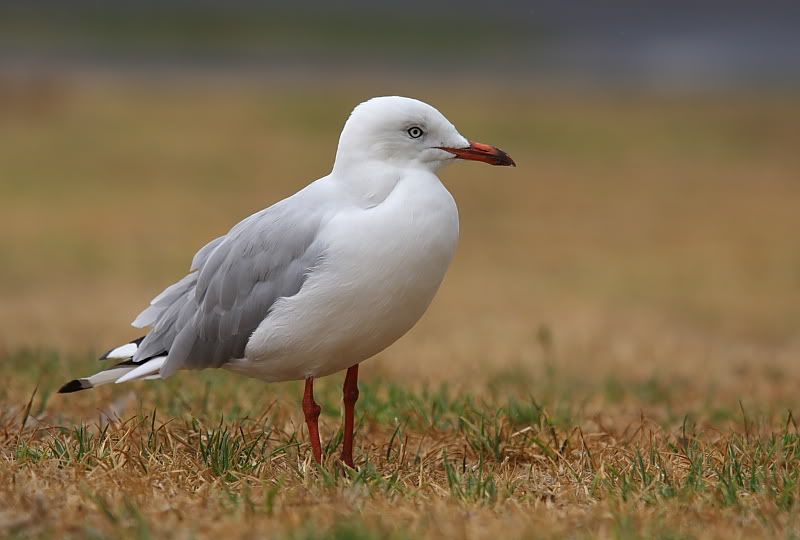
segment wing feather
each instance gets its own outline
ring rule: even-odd
[[[160,294],[134,321],[134,325],[151,325],[151,330],[137,349],[134,362],[167,352],[168,356],[160,371],[165,378],[178,369],[201,369],[220,366],[233,359],[243,357],[246,344],[253,332],[268,315],[277,298],[292,296],[300,290],[308,274],[325,254],[318,233],[326,214],[321,208],[300,204],[294,199],[305,192],[301,191],[296,195],[251,216],[236,225],[227,235],[214,239],[198,251],[192,262],[192,272]]]

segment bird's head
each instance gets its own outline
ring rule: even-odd
[[[420,167],[433,171],[456,159],[482,161],[493,165],[516,166],[510,156],[496,147],[470,141],[461,135],[450,121],[435,108],[416,99],[394,96],[373,98],[360,104],[353,110],[342,131],[336,157],[336,166],[346,166],[354,162],[375,161],[389,162],[402,167]]]

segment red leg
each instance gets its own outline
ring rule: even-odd
[[[343,388],[343,398],[345,410],[344,425],[344,434],[342,454],[342,459],[346,465],[355,469],[352,452],[353,448],[354,426],[354,408],[359,395],[357,380],[358,378],[358,363],[347,370],[346,376]]]
[[[310,377],[305,380],[305,390],[302,405],[308,429],[310,442],[312,447],[312,451],[314,458],[317,463],[321,463],[321,447],[318,424],[318,420],[321,410],[320,406],[314,401],[313,392],[313,378]]]

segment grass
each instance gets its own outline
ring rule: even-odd
[[[698,97],[690,100],[570,95],[480,85],[455,97],[445,87],[407,80],[398,88],[333,86],[324,93],[288,85],[191,87],[178,83],[77,81],[1,92],[0,211],[0,357],[6,378],[0,393],[0,536],[19,538],[277,537],[282,538],[708,538],[797,537],[800,533],[800,436],[796,426],[800,313],[800,264],[797,248],[798,105],[791,97]],[[515,171],[462,166],[443,173],[462,213],[462,245],[444,286],[424,320],[402,341],[364,365],[357,411],[356,471],[339,465],[341,375],[317,382],[325,460],[319,468],[311,460],[299,402],[300,383],[265,384],[220,372],[182,373],[167,381],[116,386],[70,395],[54,394],[63,381],[96,370],[96,353],[133,336],[127,324],[148,299],[183,272],[195,249],[240,218],[325,173],[345,111],[365,95],[391,91],[422,97],[440,105],[466,135],[507,148],[520,165]],[[489,110],[473,106],[488,95],[495,105]]]
[[[77,423],[63,411],[71,406],[62,396],[35,395],[0,418],[5,499],[14,512],[4,516],[6,531],[24,537],[76,536],[155,537],[178,531],[188,535],[216,534],[228,528],[245,537],[252,530],[269,530],[277,536],[319,538],[419,537],[458,533],[459,524],[479,534],[509,530],[522,537],[544,528],[551,536],[649,537],[665,523],[667,537],[778,535],[795,529],[800,498],[800,438],[792,410],[775,408],[759,412],[737,401],[738,415],[725,422],[716,422],[716,412],[696,403],[687,403],[679,416],[665,408],[666,395],[637,407],[638,397],[609,400],[604,385],[596,385],[571,412],[558,414],[559,398],[549,385],[575,386],[571,376],[556,368],[549,382],[525,379],[526,395],[515,381],[494,384],[493,392],[482,395],[446,386],[408,386],[371,376],[363,383],[357,418],[358,472],[339,465],[340,419],[333,414],[339,386],[326,379],[318,387],[323,404],[324,465],[313,464],[297,403],[299,384],[274,385],[266,402],[253,402],[256,383],[221,374],[202,374],[213,389],[188,377],[136,387],[136,404],[120,418],[103,409]],[[43,366],[53,361],[53,355],[23,353],[29,362]],[[616,423],[634,408],[639,413],[626,423]],[[180,409],[172,401],[172,394],[183,392]],[[635,380],[618,384],[637,389]],[[120,391],[101,389],[108,397]],[[41,386],[52,376],[40,376]]]

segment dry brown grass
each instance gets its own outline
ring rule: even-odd
[[[376,85],[358,92],[346,86],[300,92],[296,88],[106,83],[53,83],[43,92],[1,91],[0,162],[0,355],[8,377],[0,392],[0,534],[23,537],[273,536],[298,538],[465,537],[789,537],[798,532],[800,444],[792,417],[800,375],[800,252],[797,247],[800,154],[800,107],[789,98],[640,98],[538,93],[526,88],[478,87],[454,98],[448,88],[412,81],[390,89],[437,103],[466,135],[505,147],[521,165],[513,171],[461,165],[443,173],[462,213],[462,245],[442,291],[417,329],[364,367],[357,453],[362,471],[345,473],[336,465],[334,443],[322,470],[310,465],[295,384],[267,385],[216,373],[184,374],[162,383],[142,383],[65,396],[51,394],[62,381],[94,369],[93,353],[134,335],[126,325],[149,298],[182,273],[195,249],[242,217],[327,172],[344,113],[360,98],[389,91]],[[337,440],[339,377],[320,383],[325,441]]]

